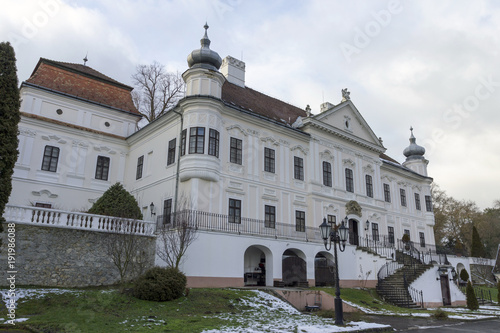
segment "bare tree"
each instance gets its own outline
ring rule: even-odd
[[[141,241],[141,236],[137,235],[135,232],[138,225],[136,221],[126,220],[120,220],[114,220],[114,232],[109,234],[106,241],[106,252],[119,272],[120,278],[120,283],[124,282],[127,276],[140,273],[147,268],[147,255],[143,249],[144,245]]]
[[[194,212],[186,209],[184,209],[168,217],[163,217],[165,222],[160,229],[159,237],[160,241],[157,247],[157,253],[160,258],[166,262],[169,267],[177,268],[178,269],[189,246],[197,239],[196,216]]]
[[[166,71],[164,66],[156,61],[149,65],[138,65],[136,69],[136,73],[131,75],[136,89],[132,93],[133,101],[136,107],[144,116],[150,122],[162,115],[174,106],[182,96],[184,91],[184,82],[179,72],[174,73]]]

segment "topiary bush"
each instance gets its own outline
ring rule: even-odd
[[[161,302],[164,301],[170,301],[181,297],[186,288],[187,280],[185,275],[177,269],[169,267],[168,268],[154,267],[146,272],[146,273],[137,279],[134,286],[133,296],[140,299],[144,300]]]
[[[115,183],[98,199],[88,211],[88,213],[109,216],[134,219],[142,220],[143,216],[136,200],[120,183]]]
[[[465,270],[467,269],[462,269],[460,272],[460,279],[465,282],[467,282],[469,279],[469,275],[467,271]]]
[[[477,310],[479,307],[478,301],[475,294],[474,290],[470,281],[468,281],[466,289],[466,298],[467,308],[470,310]]]

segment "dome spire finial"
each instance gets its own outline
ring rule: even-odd
[[[203,37],[200,41],[202,49],[203,48],[209,48],[211,42],[209,38],[208,37],[208,32],[207,32],[209,27],[207,23],[207,21],[204,26],[205,32]]]
[[[423,155],[425,154],[425,148],[416,144],[416,139],[414,135],[413,134],[413,128],[411,125],[410,129],[411,133],[409,140],[411,144],[405,149],[403,153],[407,158],[407,160],[416,159],[423,159]]]
[[[218,53],[210,49],[210,45],[211,41],[208,37],[207,31],[209,27],[206,22],[204,26],[205,32],[203,38],[200,40],[201,48],[193,51],[189,54],[187,59],[189,68],[196,67],[200,67],[212,70],[218,70],[222,64],[222,60],[218,54]]]

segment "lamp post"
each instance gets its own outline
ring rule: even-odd
[[[151,216],[157,215],[156,214],[156,212],[155,207],[153,202],[151,202],[150,206]]]
[[[342,300],[340,297],[339,277],[338,268],[337,244],[341,252],[345,251],[345,248],[349,229],[345,225],[348,221],[347,215],[342,223],[338,226],[332,222],[327,223],[326,218],[323,219],[323,222],[320,226],[321,235],[324,242],[325,250],[330,251],[333,242],[335,265],[335,272],[336,296],[334,301],[335,311],[335,325],[344,325],[343,320],[343,315]]]

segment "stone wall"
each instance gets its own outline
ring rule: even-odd
[[[15,282],[16,286],[23,285],[69,287],[77,287],[109,285],[119,282],[120,276],[118,269],[113,263],[109,254],[108,245],[124,235],[49,227],[43,227],[15,224]],[[137,242],[132,268],[126,279],[131,279],[154,265],[155,253],[155,237],[125,235],[125,237],[134,237]],[[8,225],[4,224],[4,231],[1,235],[2,245],[0,256],[0,286],[9,285],[7,280],[9,268],[7,260],[8,230]]]

